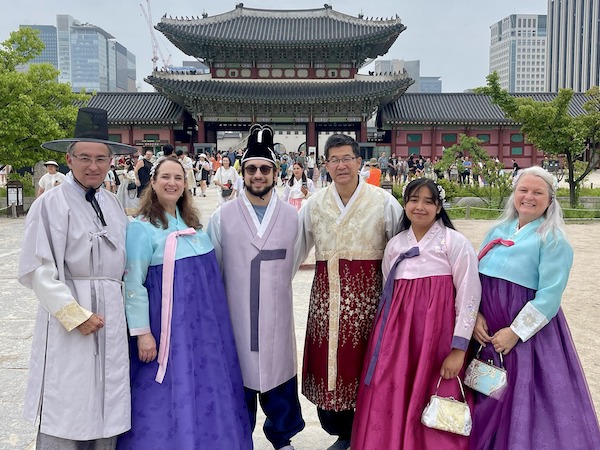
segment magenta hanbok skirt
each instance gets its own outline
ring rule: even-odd
[[[430,397],[434,393],[443,361],[450,354],[455,322],[455,292],[451,275],[408,280],[396,280],[389,314],[382,338],[379,356],[370,385],[365,385],[364,380],[376,343],[382,321],[382,314],[377,314],[364,364],[359,389],[352,437],[351,448],[360,450],[439,449],[468,449],[469,438],[429,428],[421,424],[421,415]],[[442,380],[439,395],[461,398],[458,382],[454,380]]]
[[[477,393],[473,417],[474,422],[471,444],[471,449],[516,450],[544,449],[587,450],[600,449],[600,433],[594,407],[579,359],[563,311],[559,309],[558,314],[543,328],[526,342],[520,342],[503,358],[508,375],[508,386],[498,400]],[[487,322],[490,336],[501,328],[509,326],[525,304],[535,296],[535,291],[501,279],[481,275],[482,295],[480,310]],[[482,352],[482,359],[494,358],[498,365],[498,356],[489,344]]]

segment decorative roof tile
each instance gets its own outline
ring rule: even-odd
[[[405,75],[374,76],[358,75],[355,79],[341,80],[303,81],[298,80],[280,81],[215,79],[211,79],[209,75],[185,75],[162,73],[156,73],[144,79],[159,91],[166,92],[172,95],[224,101],[234,101],[268,103],[280,103],[335,102],[368,99],[379,97],[391,101],[403,93],[414,81]]]
[[[155,92],[138,92],[134,93],[130,92],[117,93],[111,92],[102,92],[94,95],[88,103],[88,106],[103,109],[107,111],[109,124],[114,125],[131,125],[135,124],[160,125],[171,125],[180,123],[183,119],[184,110],[182,106],[174,102],[167,97]]]
[[[209,46],[267,48],[322,48],[324,43],[329,47],[342,47],[346,48],[361,45],[366,58],[374,58],[386,53],[402,31],[406,29],[398,17],[387,19],[365,19],[361,16],[355,17],[335,11],[327,5],[322,9],[294,10],[267,10],[247,8],[239,3],[234,10],[216,16],[197,18],[177,18],[163,17],[155,28],[160,31],[181,50],[198,57],[207,57],[206,53]]]
[[[395,125],[430,125],[441,124],[464,125],[502,125],[515,124],[512,120],[506,118],[500,107],[492,103],[490,97],[485,95],[472,93],[406,93],[393,102],[385,106],[378,114],[380,122],[384,127]],[[589,99],[582,93],[575,93],[569,108],[570,115],[580,115],[585,113],[582,105]],[[537,101],[551,101],[556,97],[557,93],[520,93],[512,95],[516,97],[529,97]]]

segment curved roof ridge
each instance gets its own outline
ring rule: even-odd
[[[167,17],[166,14],[161,18],[161,22],[166,24],[205,25],[230,21],[243,16],[265,18],[282,18],[286,19],[295,18],[314,18],[329,17],[340,21],[362,25],[381,26],[387,26],[401,24],[401,20],[398,15],[392,18],[364,18],[361,13],[357,16],[353,16],[334,10],[328,5],[322,8],[281,10],[250,8],[245,7],[238,4],[234,10],[212,16],[193,17],[189,18],[177,17]]]

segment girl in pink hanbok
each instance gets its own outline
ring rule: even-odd
[[[405,211],[400,233],[390,240],[386,247],[382,267],[385,284],[364,364],[358,395],[351,448],[368,450],[381,449],[468,449],[469,438],[429,428],[420,423],[421,415],[441,376],[445,379],[440,385],[439,396],[461,398],[457,377],[463,373],[466,352],[473,330],[480,300],[481,292],[475,251],[467,238],[455,230],[443,206],[445,195],[443,188],[429,178],[419,178],[408,184],[403,195]]]

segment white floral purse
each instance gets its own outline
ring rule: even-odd
[[[461,380],[457,377],[463,399],[463,401],[457,400],[452,397],[441,397],[437,395],[442,378],[441,376],[438,381],[435,394],[431,396],[430,400],[423,412],[421,418],[421,422],[427,427],[465,436],[469,436],[472,429],[472,422],[470,409],[466,401],[464,391]]]

